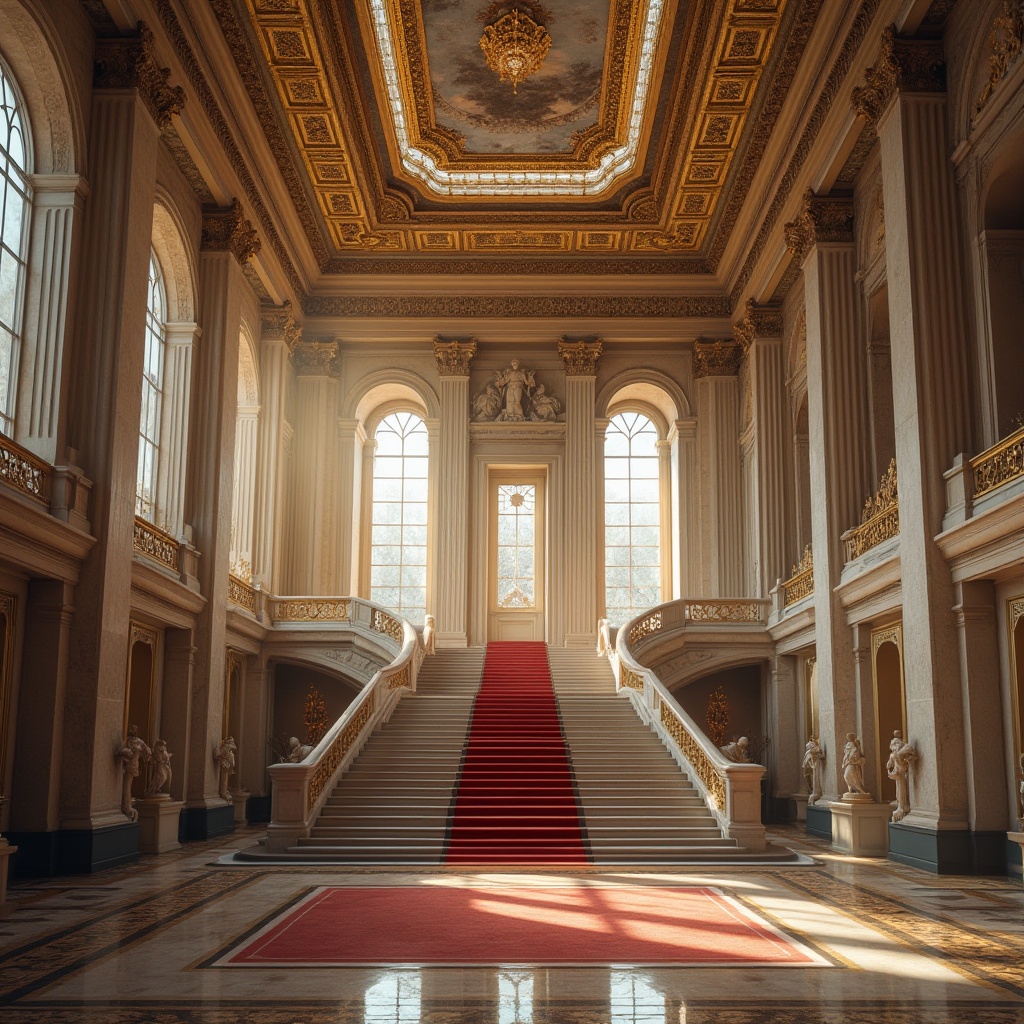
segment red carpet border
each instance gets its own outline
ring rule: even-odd
[[[446,863],[586,863],[588,859],[580,827],[580,816],[549,669],[546,644],[537,642],[497,642],[488,644],[481,686],[476,699],[457,795]]]

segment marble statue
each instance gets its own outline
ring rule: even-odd
[[[512,359],[509,368],[499,373],[496,378],[497,387],[503,388],[503,408],[497,418],[500,421],[511,421],[516,422],[525,420],[524,399],[528,399],[535,384],[534,373],[520,368],[519,359]]]
[[[432,655],[436,654],[435,643],[435,617],[430,614],[426,614],[424,621],[424,627],[422,635],[422,641],[425,654]]]
[[[719,748],[723,755],[731,761],[735,763],[749,763],[750,759],[748,753],[749,739],[744,736]]]
[[[214,759],[218,766],[220,775],[219,782],[219,794],[222,799],[229,802],[232,800],[228,786],[229,777],[235,774],[237,747],[233,737],[229,736],[215,748]]]
[[[502,406],[502,398],[494,384],[488,384],[483,392],[477,395],[473,402],[473,408],[474,418],[478,420],[493,420],[497,418]]]
[[[865,758],[862,750],[861,741],[852,733],[847,733],[847,740],[842,763],[843,777],[847,787],[847,791],[844,795],[844,799],[861,796],[870,796],[864,785],[864,770]]]
[[[896,730],[890,743],[890,754],[886,767],[888,778],[896,782],[896,808],[892,816],[893,821],[901,821],[910,810],[909,795],[909,775],[910,765],[918,756],[916,750],[902,739],[901,732]]]
[[[805,775],[809,777],[810,783],[810,793],[807,802],[809,806],[816,804],[822,794],[822,767],[825,760],[825,755],[817,739],[811,735],[805,746],[805,752],[802,763]]]
[[[168,750],[166,742],[162,739],[157,739],[154,744],[150,762],[151,771],[149,784],[144,795],[148,797],[155,796],[169,789],[172,773],[170,761],[172,756]]]
[[[152,752],[148,745],[138,736],[137,726],[130,724],[127,736],[122,746],[115,754],[115,759],[121,766],[122,778],[121,811],[133,822],[138,819],[138,813],[132,805],[131,789],[133,781],[140,775],[140,763],[150,759]]]
[[[532,396],[532,407],[528,418],[534,421],[554,421],[561,407],[560,401],[556,398],[546,394],[544,384],[538,384]]]
[[[613,650],[613,645],[611,641],[610,625],[607,618],[603,618],[598,620],[597,645],[596,652],[599,657],[604,656],[610,656]]]
[[[512,359],[507,369],[495,372],[482,391],[476,395],[472,402],[473,418],[478,421],[513,422],[554,422],[561,409],[561,401],[548,393],[545,385],[536,383],[534,371],[522,368],[519,359]]]
[[[301,763],[312,751],[314,746],[307,744],[301,744],[296,736],[292,736],[289,741],[290,750],[285,759],[285,763]]]

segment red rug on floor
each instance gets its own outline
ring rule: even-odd
[[[717,889],[707,887],[675,888],[631,886],[513,887],[478,888],[426,885],[413,887],[321,887],[279,915],[215,962],[217,966],[456,965],[662,964],[704,966],[806,966],[827,964],[826,960]]]
[[[456,801],[446,863],[584,863],[588,860],[581,832],[579,814],[544,642],[498,642],[488,644],[481,686],[477,696]]]

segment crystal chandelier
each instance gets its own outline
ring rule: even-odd
[[[511,10],[492,24],[486,26],[480,44],[490,68],[499,74],[501,81],[512,81],[514,95],[519,83],[539,69],[551,46],[551,38],[544,26],[539,24],[514,5]]]

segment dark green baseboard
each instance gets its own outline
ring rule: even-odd
[[[1022,871],[1024,871],[1024,866],[1022,866],[1022,850],[1019,844],[1004,837],[1005,845],[1007,875],[1014,878],[1018,881],[1022,881]]]
[[[832,842],[832,818],[831,811],[827,805],[809,804],[806,809],[806,816],[805,831],[809,834]]]
[[[246,806],[246,819],[249,824],[259,824],[271,822],[271,798],[268,794],[264,796],[251,796],[247,799]]]
[[[968,830],[937,831],[890,821],[889,828],[889,859],[937,874],[1005,875],[1007,871],[1006,832],[975,832]]]
[[[234,808],[230,805],[216,807],[186,807],[183,811],[179,828],[179,838],[183,841],[201,841],[234,832]]]
[[[126,823],[93,830],[63,830],[48,832],[11,832],[7,837],[11,844],[19,847],[13,861],[13,875],[15,879],[49,877],[62,874],[74,874],[93,873],[129,863],[139,858],[139,824]]]

